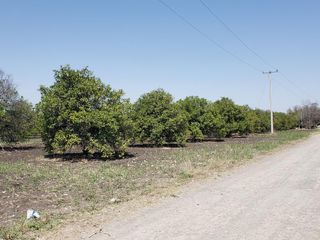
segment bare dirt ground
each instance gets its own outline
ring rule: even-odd
[[[313,240],[320,239],[320,136],[316,135],[304,141],[283,150],[264,157],[258,161],[253,162],[229,172],[220,178],[208,180],[190,184],[183,188],[181,192],[152,205],[143,208],[127,216],[119,213],[119,217],[112,220],[107,216],[108,212],[102,212],[95,217],[93,216],[87,225],[69,224],[61,231],[51,235],[46,239],[72,239],[105,240],[112,239],[123,240],[180,239],[196,240],[215,239],[232,239],[261,240],[268,239]],[[115,212],[127,212],[120,207]]]
[[[38,173],[38,168],[45,172],[51,168],[53,172],[60,168],[65,169],[75,174],[82,169],[88,168],[97,169],[103,165],[104,161],[93,159],[89,161],[76,154],[68,156],[64,159],[60,158],[45,158],[45,153],[41,141],[38,139],[28,143],[11,148],[6,148],[0,152],[0,163],[21,163],[21,166],[17,165],[18,170],[14,170],[12,174],[6,174],[0,175],[0,225],[8,225],[25,215],[26,209],[35,207],[41,210],[45,210],[49,212],[61,211],[63,206],[62,214],[68,213],[73,211],[72,206],[72,199],[76,193],[66,192],[60,196],[57,189],[51,190],[56,184],[54,177],[44,177]],[[141,146],[133,146],[128,149],[128,158],[111,161],[113,165],[119,165],[136,164],[143,161],[154,162],[161,161],[161,156],[172,149],[174,150],[179,148],[169,146],[161,148]],[[222,145],[232,143],[240,143],[242,144],[263,142],[265,141],[269,142],[273,141],[272,136],[250,136],[246,138],[233,138],[218,142],[212,140],[199,143],[188,143],[186,149],[204,149],[208,148],[213,149]]]

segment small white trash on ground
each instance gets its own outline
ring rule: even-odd
[[[113,198],[108,201],[113,204],[115,203],[119,203],[120,201],[120,199],[114,198]]]
[[[40,218],[40,214],[36,211],[32,209],[28,209],[27,212],[27,219],[38,218]]]

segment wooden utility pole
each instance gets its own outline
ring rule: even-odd
[[[270,121],[271,127],[270,125],[271,130],[271,134],[273,134],[274,133],[273,118],[272,101],[272,81],[271,74],[276,73],[279,71],[277,70],[275,71],[262,72],[264,73],[262,74],[267,74],[269,81],[269,96],[270,112]]]

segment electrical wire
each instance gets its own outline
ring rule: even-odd
[[[179,13],[173,8],[165,2],[161,0],[156,0],[168,9],[181,20],[186,24],[188,25],[197,32],[203,37],[206,38],[206,39],[217,47],[224,51],[226,53],[230,55],[234,58],[246,65],[250,67],[252,69],[257,72],[262,72],[262,70],[261,70],[255,66],[238,56],[224,47],[218,42],[212,38],[207,34],[201,30],[192,23],[185,17]]]
[[[263,87],[263,88],[260,95],[259,96],[258,105],[256,106],[261,106],[265,95],[265,92],[268,86],[268,82],[266,81],[265,80]]]
[[[169,4],[162,0],[156,0],[169,10],[181,20],[186,24],[211,43],[217,47],[237,60],[241,62],[257,72],[264,72],[254,65],[248,62],[231,51],[227,49],[221,44],[211,37],[206,33],[201,30],[184,16],[174,9]],[[267,61],[260,55],[256,51],[249,47],[249,45],[243,40],[216,14],[214,12],[203,0],[199,0],[202,5],[208,10],[210,14],[220,22],[238,41],[253,54],[262,62],[267,66],[275,69],[275,67]],[[295,83],[286,76],[283,72],[279,71],[279,72],[283,79],[284,79],[293,86],[301,91],[303,90],[298,87]],[[296,96],[300,95],[299,98],[303,96],[296,93],[288,88],[280,82],[278,82],[282,87]],[[304,94],[308,99],[310,96],[304,92]]]
[[[291,84],[291,85],[300,90],[301,94],[302,92],[305,98],[306,97],[310,99],[315,99],[317,103],[318,100],[316,98],[312,97],[310,97],[310,94],[309,94],[300,87],[299,86],[294,83],[296,82],[294,82],[286,76],[283,72],[279,71],[279,73],[282,77],[284,79]]]
[[[222,24],[237,40],[246,48],[253,54],[258,58],[266,65],[274,69],[277,69],[269,63],[260,55],[246,44],[229,26],[216,14],[214,12],[203,0],[199,0],[202,5],[208,10],[210,14]]]
[[[275,81],[273,81],[285,90],[293,95],[298,98],[305,98],[305,96],[304,96],[299,92],[289,88],[281,81],[278,80],[280,79],[274,78]]]
[[[203,1],[205,0],[199,0],[203,7],[207,9],[209,13],[225,27],[239,42],[253,54],[262,62],[267,66],[273,68],[271,69],[276,69],[276,67],[275,67],[267,61],[259,54],[256,51],[249,47],[249,46],[245,41],[241,39],[239,35],[234,32],[217,14]],[[310,98],[310,95],[304,91],[291,80],[282,72],[280,70],[279,73],[282,77],[284,79],[293,86],[301,91],[305,97]]]

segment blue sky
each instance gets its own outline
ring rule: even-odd
[[[247,104],[252,107],[268,108],[268,87],[266,77],[226,53],[214,45],[185,23],[156,0],[17,0],[0,0],[0,69],[12,75],[20,94],[33,103],[40,100],[39,85],[51,86],[54,80],[52,71],[67,63],[76,68],[87,66],[105,83],[117,89],[121,88],[133,102],[143,93],[158,88],[163,88],[173,94],[176,100],[192,95],[197,95],[212,100],[225,96],[230,98],[239,104]],[[274,74],[274,110],[285,111],[290,107],[308,101],[317,101],[320,87],[320,27],[320,2],[316,0],[301,1],[295,0],[271,1],[244,0],[222,1],[204,0],[220,18],[252,48],[271,64],[285,74],[289,80],[285,79],[279,74]],[[247,49],[229,32],[200,4],[199,0],[163,0],[209,36],[230,51],[261,70],[270,69]]]

